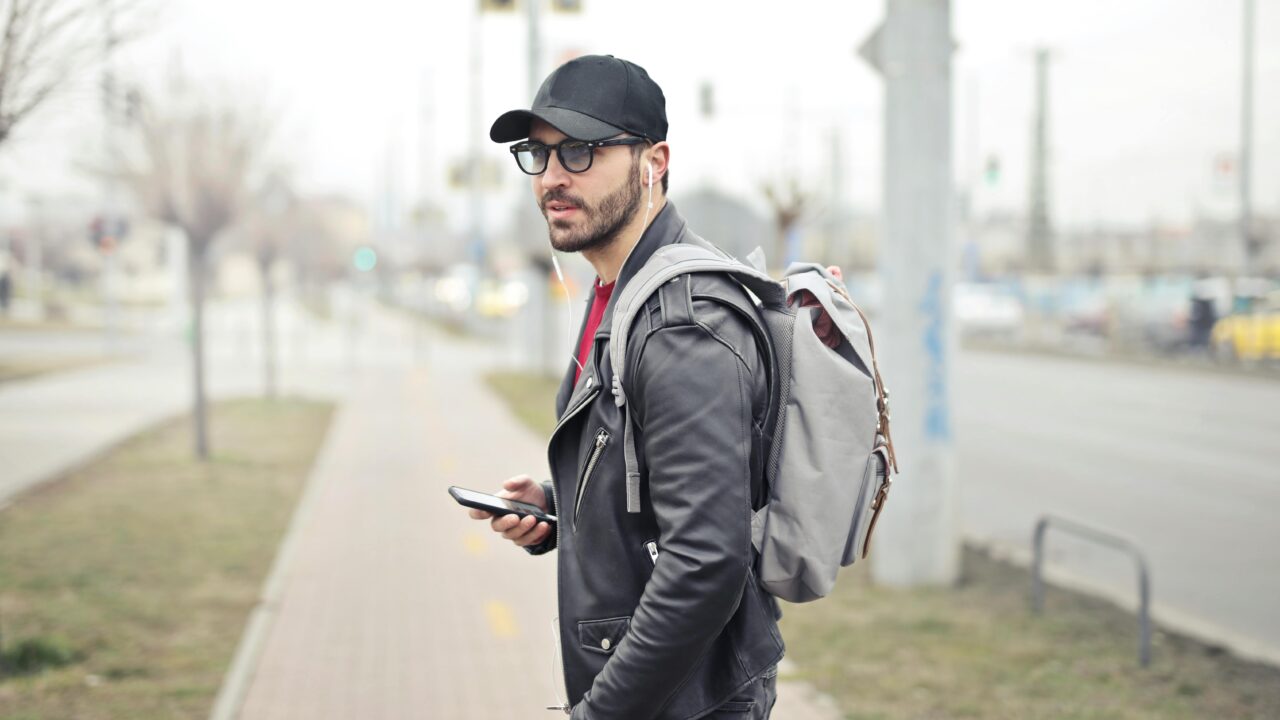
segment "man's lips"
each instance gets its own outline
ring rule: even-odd
[[[571,203],[560,201],[550,201],[545,204],[545,211],[549,217],[559,218],[563,218],[568,216],[579,210],[578,206]]]

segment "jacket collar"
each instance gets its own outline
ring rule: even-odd
[[[687,222],[669,199],[651,222],[624,262],[598,328],[593,337],[593,343],[610,337],[614,307],[627,283],[660,247],[683,241],[687,228]],[[575,392],[574,376],[576,368],[575,362],[571,359],[557,395],[557,417],[562,416]],[[599,371],[594,367],[594,351],[589,357],[577,384],[581,386],[587,377],[593,377],[598,381]],[[589,299],[582,324],[571,351],[575,356],[585,330],[585,321],[590,312],[590,305],[593,299]]]

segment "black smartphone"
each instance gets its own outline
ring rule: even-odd
[[[498,497],[494,495],[479,492],[455,486],[451,486],[448,493],[460,504],[464,506],[485,511],[499,516],[510,514],[515,514],[521,517],[532,516],[541,521],[552,523],[557,522],[557,517],[546,513],[535,505]]]

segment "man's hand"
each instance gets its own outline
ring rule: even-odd
[[[546,522],[540,522],[532,516],[520,517],[514,514],[495,517],[486,511],[471,509],[468,515],[477,520],[491,519],[490,525],[493,530],[520,547],[536,545],[544,541],[551,532],[551,526]],[[500,497],[534,505],[545,511],[547,510],[546,498],[541,485],[526,475],[518,475],[503,482],[503,490],[495,494]]]

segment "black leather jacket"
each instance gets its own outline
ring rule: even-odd
[[[723,276],[699,273],[665,285],[645,307],[630,331],[625,391],[633,414],[642,480],[640,513],[627,513],[622,436],[624,418],[609,389],[613,380],[609,352],[613,300],[606,309],[587,364],[575,387],[571,363],[556,401],[559,423],[548,444],[552,482],[545,487],[559,521],[555,536],[531,551],[536,555],[558,546],[559,630],[566,686],[574,720],[689,720],[710,712],[782,659],[777,602],[760,588],[754,576],[750,518],[761,491],[763,428],[767,406],[768,381],[758,314],[743,289]],[[616,301],[629,279],[658,246],[683,241],[686,223],[669,202],[653,221],[620,272],[612,297]]]

